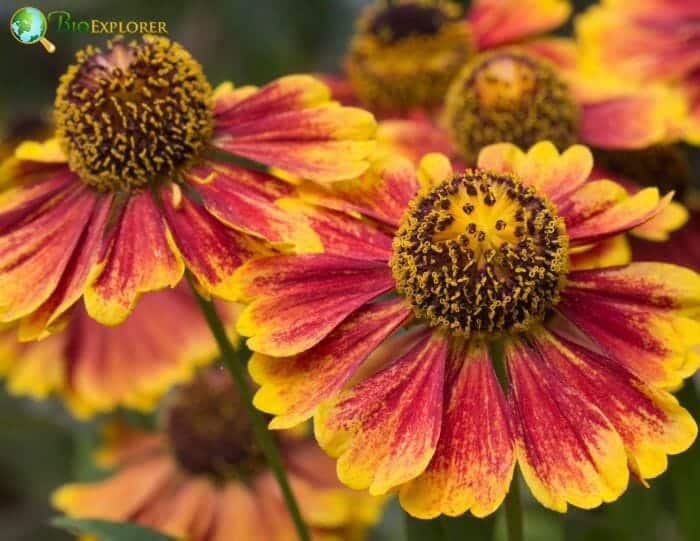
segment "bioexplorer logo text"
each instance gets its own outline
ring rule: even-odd
[[[29,6],[18,9],[14,12],[10,20],[10,32],[17,41],[25,45],[41,44],[49,53],[53,53],[56,49],[55,45],[45,37],[49,28],[58,33],[71,32],[99,34],[168,34],[167,23],[163,21],[145,20],[127,20],[79,19],[73,17],[70,12],[63,10],[50,11],[47,16],[40,10],[34,7]]]
[[[49,12],[47,16],[49,26],[57,32],[77,32],[97,34],[168,34],[167,24],[165,21],[143,20],[104,20],[95,18],[89,19],[77,19],[72,16],[70,12],[63,10]]]

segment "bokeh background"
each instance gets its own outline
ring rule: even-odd
[[[74,18],[114,20],[166,20],[171,37],[182,43],[200,61],[212,84],[231,79],[238,84],[262,84],[277,76],[293,72],[337,72],[352,29],[353,20],[367,0],[174,0],[166,1],[127,0],[68,0],[31,3],[43,11],[68,10]],[[0,384],[0,541],[64,541],[72,538],[47,524],[52,514],[47,497],[55,487],[68,480],[88,480],[100,475],[89,464],[96,440],[96,422],[77,423],[55,402],[35,402],[8,396]],[[634,485],[620,501],[591,512],[574,511],[563,516],[548,511],[526,500],[525,531],[527,541],[700,541],[700,444],[696,444],[688,453],[671,459],[669,472],[646,489]],[[29,47],[18,44],[7,31],[0,36],[0,139],[13,127],[41,114],[49,115],[57,80],[73,58],[74,51],[90,42],[100,45],[108,36],[50,31],[48,37],[58,46],[55,55],[49,55],[38,45]],[[458,521],[443,519],[444,540],[506,539],[501,516],[487,521]],[[373,541],[403,540],[406,525],[397,505],[390,504],[381,523],[370,533]],[[698,389],[689,383],[680,393],[682,402],[699,418]],[[28,4],[23,0],[0,1],[0,21],[8,21],[14,10]],[[700,153],[691,150],[696,180],[700,175]],[[139,423],[152,423],[158,420],[119,411]],[[593,3],[589,0],[573,1],[578,12]],[[570,23],[557,32],[563,35],[572,32]],[[420,528],[420,523],[410,523],[407,527]]]

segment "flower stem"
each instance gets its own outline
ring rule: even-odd
[[[279,485],[288,510],[296,529],[300,541],[310,541],[309,533],[301,515],[298,505],[292,492],[283,466],[280,452],[274,440],[266,427],[262,416],[252,403],[252,393],[246,376],[245,367],[241,362],[235,349],[229,339],[222,321],[213,303],[200,295],[195,288],[190,278],[188,277],[191,288],[214,337],[219,347],[222,360],[238,387],[242,400],[245,404],[256,438]]]
[[[523,541],[524,537],[523,532],[523,517],[520,493],[519,477],[516,470],[510,488],[504,503],[508,541]]]
[[[506,519],[507,533],[508,541],[523,541],[524,537],[523,532],[523,517],[520,493],[519,477],[517,470],[514,473],[509,490],[504,503],[504,508]],[[507,369],[504,354],[504,344],[500,341],[496,341],[489,344],[489,352],[495,371],[504,393],[508,393],[508,384]]]

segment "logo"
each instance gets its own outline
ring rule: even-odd
[[[38,42],[50,53],[55,52],[56,48],[54,44],[45,37],[48,25],[45,15],[38,9],[30,6],[21,8],[14,12],[10,20],[10,29],[11,33],[16,40],[22,44],[27,45],[32,45]]]
[[[94,19],[84,20],[73,19],[70,12],[63,10],[49,12],[47,17],[41,10],[34,7],[28,6],[16,10],[10,20],[10,30],[13,37],[22,44],[27,45],[39,43],[50,53],[55,52],[56,48],[54,44],[45,37],[48,29],[49,23],[55,26],[55,32],[73,32],[97,34],[168,34],[166,21],[157,21],[131,20],[127,21]]]

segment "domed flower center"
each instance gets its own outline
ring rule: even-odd
[[[243,404],[230,379],[226,374],[212,370],[204,373],[188,385],[178,389],[164,410],[163,417],[165,432],[175,459],[182,468],[193,474],[207,475],[216,480],[222,481],[235,478],[244,479],[264,468],[264,457],[257,444]]]
[[[568,266],[568,239],[563,221],[555,212],[550,203],[532,188],[524,186],[514,175],[478,170],[468,170],[415,197],[394,239],[391,266],[398,290],[412,303],[416,315],[455,334],[469,335],[474,333],[491,334],[522,331],[544,318],[558,300]]]
[[[540,140],[550,140],[560,149],[566,148],[575,142],[578,119],[578,108],[564,82],[560,80],[553,68],[544,62],[515,51],[502,51],[479,56],[463,70],[450,87],[447,98],[446,111],[447,123],[454,142],[465,159],[472,163],[476,161],[480,149],[490,144],[501,142],[510,142],[527,149]]]
[[[101,190],[129,190],[171,176],[179,168],[196,158],[206,144],[212,131],[211,98],[212,92],[199,64],[178,44],[161,37],[145,36],[141,42],[126,43],[120,39],[110,42],[106,51],[90,47],[77,54],[78,63],[70,67],[61,80],[55,103],[55,114],[58,133],[68,157],[69,164],[85,183]]]
[[[379,2],[366,8],[357,24],[357,30],[351,42],[346,61],[348,77],[358,97],[373,108],[389,113],[409,110],[415,107],[433,107],[441,104],[449,84],[471,53],[472,46],[468,30],[461,16],[462,10],[460,5],[450,1],[430,2],[423,0],[399,0],[393,3]]]
[[[374,35],[388,43],[392,43],[412,35],[436,35],[442,26],[448,19],[447,14],[438,7],[414,3],[404,3],[406,4],[389,5],[377,13],[371,21],[369,28]]]

